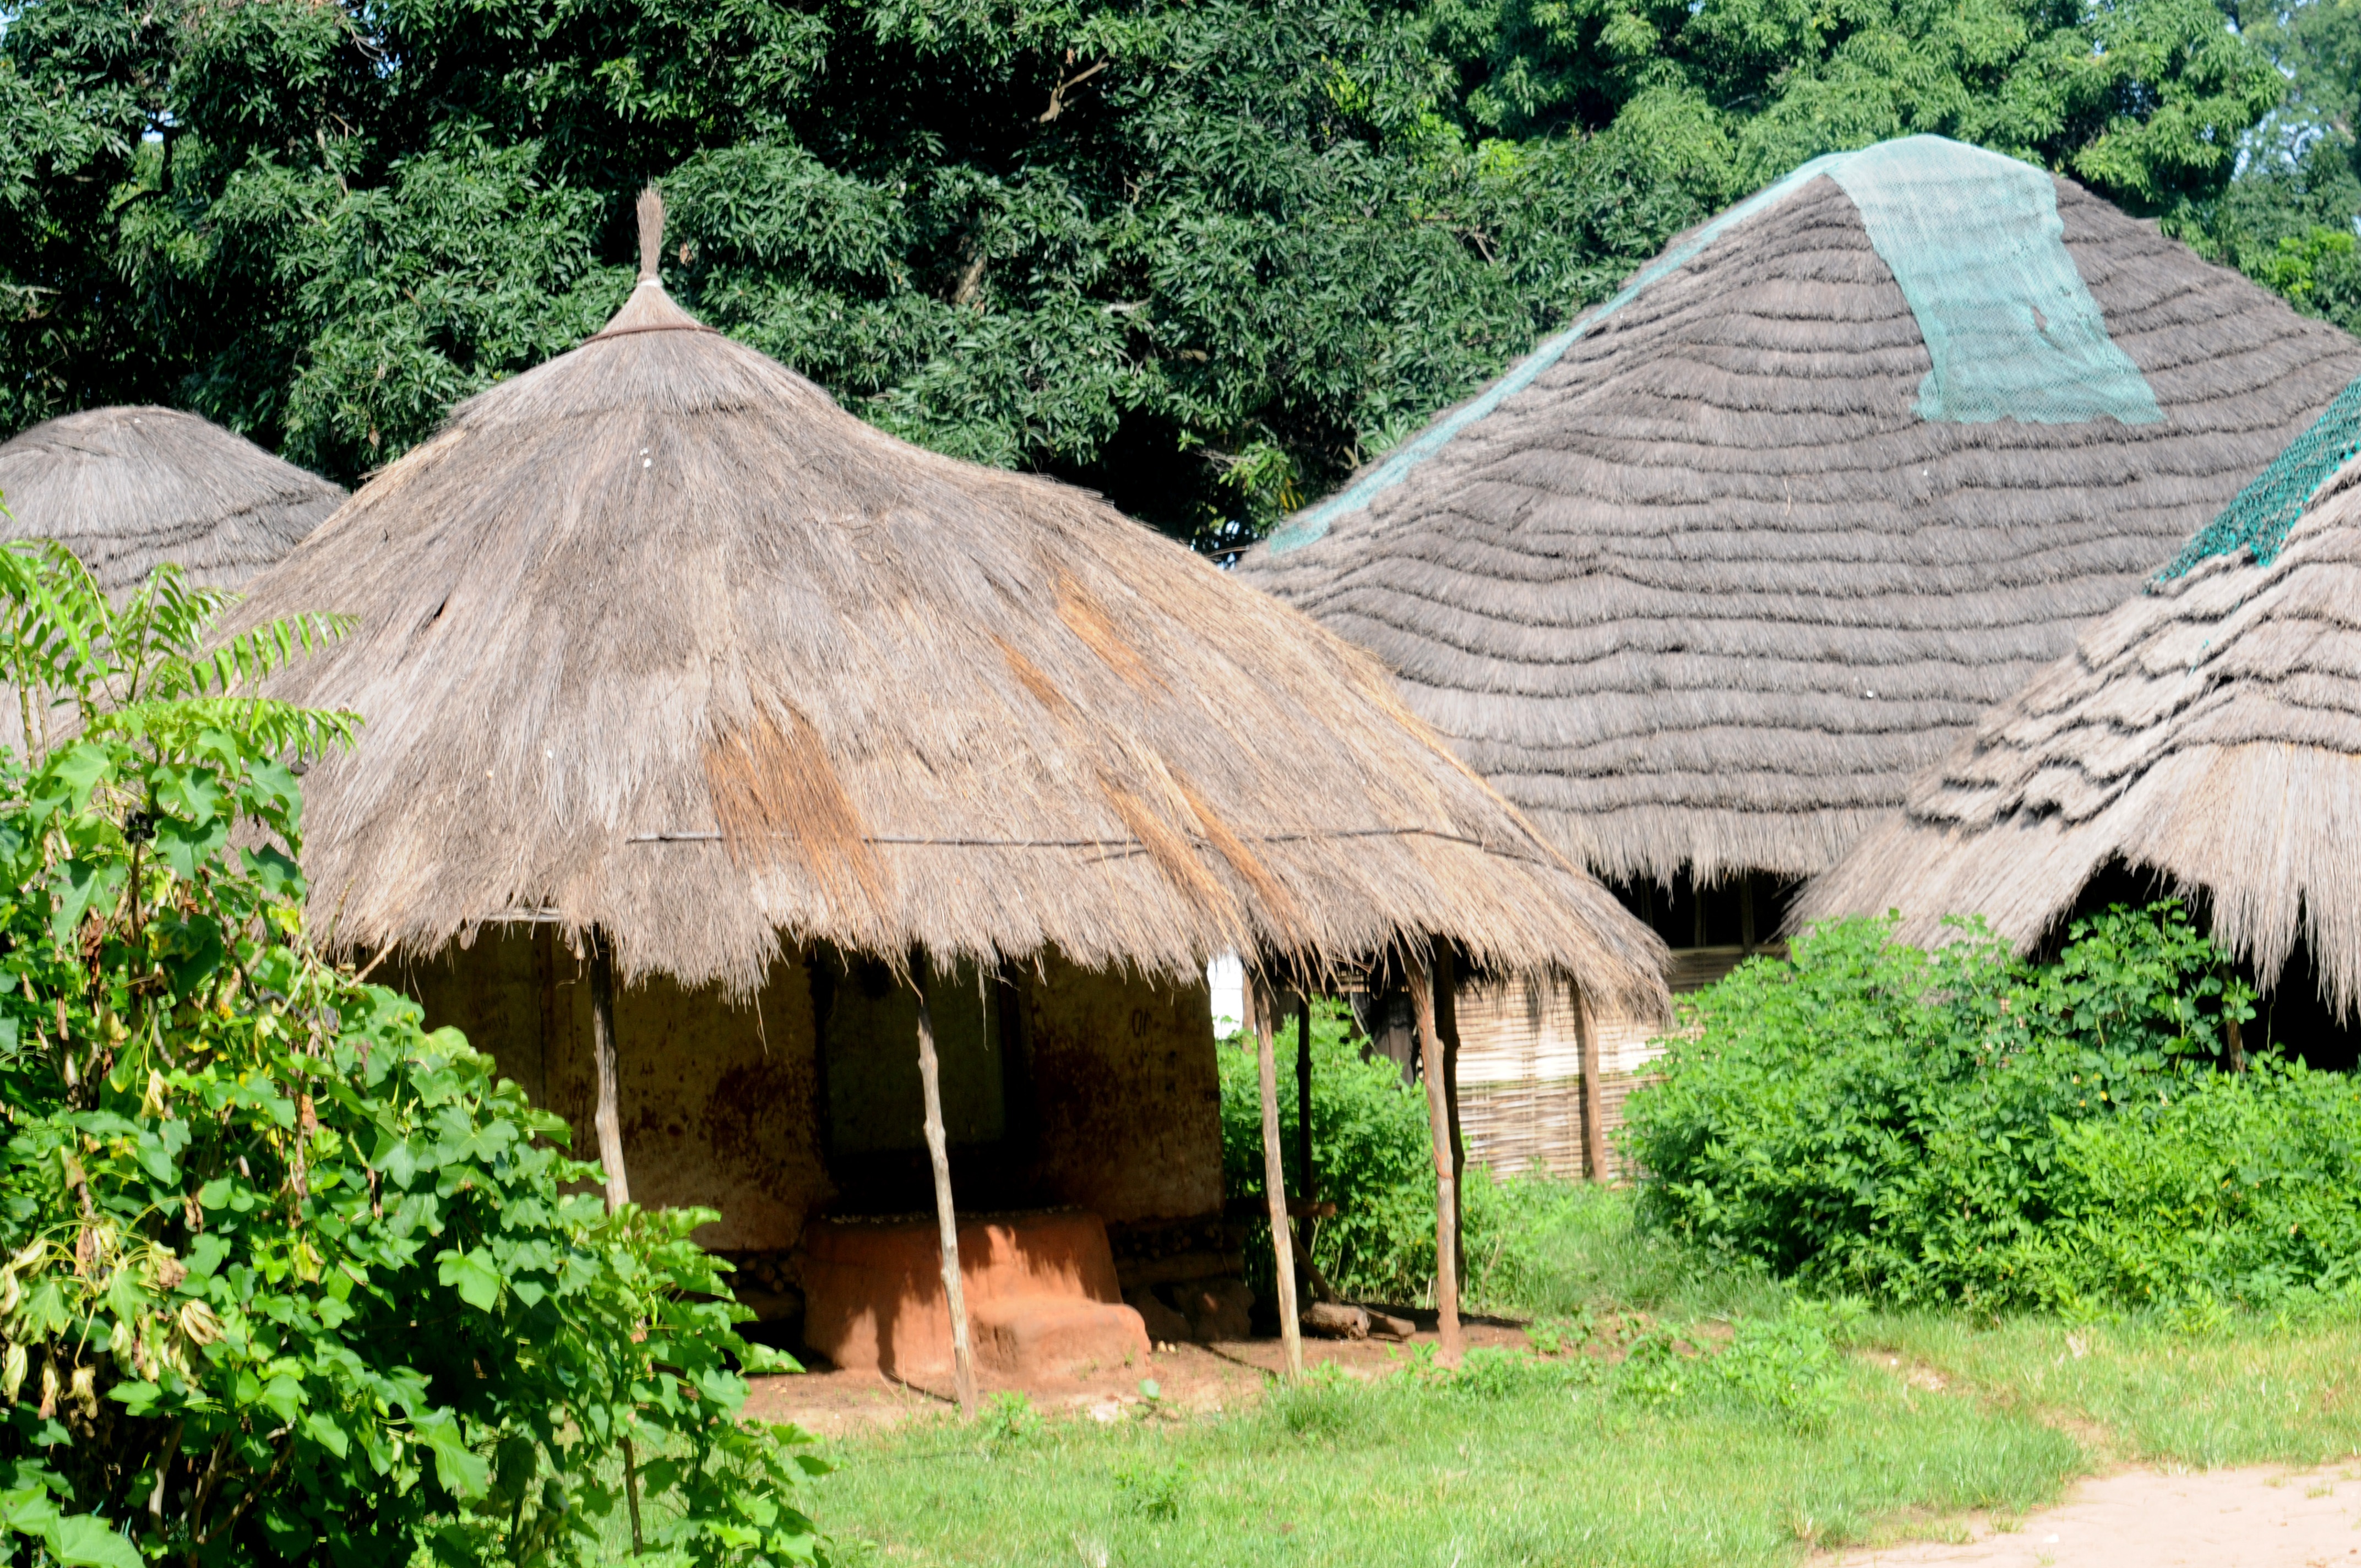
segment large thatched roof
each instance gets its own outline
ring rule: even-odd
[[[533,917],[611,931],[623,970],[750,986],[785,941],[821,938],[873,952],[1025,958],[1053,946],[1081,962],[1192,973],[1225,948],[1279,949],[1313,960],[1374,953],[1404,935],[1444,934],[1502,968],[1563,968],[1604,996],[1659,1004],[1662,945],[1561,858],[1404,708],[1367,655],[1078,489],[930,455],[860,422],[804,378],[693,321],[646,277],[620,313],[585,345],[463,403],[438,434],[382,473],[280,566],[253,583],[236,624],[307,609],[354,613],[357,633],[273,682],[276,695],[359,710],[367,724],[357,751],[318,763],[306,780],[305,854],[316,916],[343,944],[430,950],[486,923]]]
[[[1980,912],[2022,948],[2035,945],[2070,907],[2092,875],[2114,862],[2158,873],[2168,885],[2203,895],[2216,938],[2270,981],[2301,938],[2309,943],[2325,998],[2341,1013],[2361,1004],[2361,462],[2337,474],[2268,566],[2244,550],[2199,561],[2186,576],[2159,582],[2087,630],[2074,650],[1986,718],[1958,754],[1917,781],[1904,817],[1875,831],[1803,894],[1795,919],[1901,910],[1905,940],[1938,940],[1944,914]]]
[[[1930,137],[1822,161],[1678,242],[1627,290],[1242,561],[1241,573],[1379,654],[1414,710],[1571,855],[1607,875],[1819,871],[1902,801],[1909,777],[1947,752],[1982,712],[2070,647],[2077,627],[2122,600],[2361,372],[2361,345],[2060,179]]]
[[[0,498],[11,515],[0,521],[0,538],[53,538],[71,548],[109,594],[121,595],[138,584],[161,562],[176,563],[199,586],[235,587],[287,553],[345,499],[344,490],[194,415],[159,407],[109,407],[60,417],[27,430],[0,445]]]

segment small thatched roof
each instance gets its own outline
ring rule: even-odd
[[[0,445],[0,499],[11,515],[0,520],[0,538],[49,538],[63,543],[89,567],[103,590],[117,597],[138,586],[159,563],[177,563],[195,585],[234,588],[285,554],[346,499],[337,487],[195,415],[159,407],[109,407],[60,417],[27,430]]]
[[[341,944],[430,951],[488,923],[536,918],[611,932],[621,969],[751,987],[785,944],[817,938],[877,954],[1026,959],[1053,947],[1081,963],[1191,974],[1228,948],[1344,960],[1423,934],[1456,938],[1480,963],[1564,970],[1607,999],[1661,1004],[1662,945],[1560,857],[1404,708],[1367,655],[1079,489],[931,455],[860,422],[804,378],[690,319],[653,277],[653,252],[631,302],[583,346],[475,397],[249,590],[235,625],[307,609],[354,613],[354,636],[272,681],[273,695],[359,710],[367,723],[357,751],[319,762],[306,779],[305,852],[315,916]]]
[[[2084,631],[2076,648],[1986,718],[1960,753],[1916,782],[1904,817],[1872,834],[1802,895],[1793,919],[1900,910],[1904,940],[1940,940],[1943,915],[1980,913],[2022,949],[2034,946],[2069,911],[2092,875],[2115,861],[2203,898],[2217,942],[2248,961],[2268,985],[2301,938],[2309,943],[2325,999],[2342,1014],[2361,1005],[2361,462],[2337,474],[2268,566],[2244,550],[2200,560],[2185,576],[2159,581]]]
[[[1908,780],[2128,594],[2361,372],[2361,345],[2066,181],[1929,137],[1823,160],[1676,243],[1625,291],[1246,556],[1240,572],[1380,656],[1412,707],[1574,859],[1613,876],[1818,872],[1902,803]]]

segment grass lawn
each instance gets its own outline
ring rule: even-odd
[[[2350,1323],[1974,1321],[1942,1315],[1863,1316],[1828,1339],[1826,1314],[1797,1310],[1763,1279],[1711,1268],[1633,1234],[1623,1197],[1568,1189],[1540,1207],[1531,1242],[1477,1277],[1494,1307],[1536,1312],[1557,1356],[1493,1357],[1455,1380],[1406,1368],[1373,1381],[1336,1377],[1209,1417],[1144,1409],[1109,1425],[1004,1406],[972,1428],[932,1419],[828,1445],[840,1468],[806,1500],[853,1563],[1150,1564],[1719,1564],[1795,1562],[1813,1546],[1943,1532],[1942,1520],[1975,1508],[2015,1513],[2055,1497],[2073,1476],[2112,1463],[2319,1462],[2361,1453],[2360,1329]]]

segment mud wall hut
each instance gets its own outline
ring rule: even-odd
[[[1376,652],[1408,703],[1568,856],[1609,881],[1673,946],[1675,989],[1709,981],[1775,934],[1797,881],[1824,870],[1902,805],[1909,781],[2163,563],[2361,373],[2361,345],[2048,171],[1936,137],[1917,137],[1820,159],[1679,238],[1618,292],[1241,559],[1238,573]],[[1462,1071],[1499,1072],[1502,1123],[1471,1091],[1465,1111],[1470,1143],[1514,1163],[1541,1100],[1563,1125],[1583,1115],[1581,1085],[1470,1054]],[[1581,1054],[1549,1020],[1563,1013],[1511,986],[1462,1007],[1462,1029],[1493,1033],[1551,1074]],[[1642,1067],[1648,1030],[1606,1019],[1594,1055]],[[1596,1114],[1630,1081],[1621,1074],[1589,1097]]]
[[[253,587],[231,629],[302,609],[351,613],[359,630],[327,653],[272,677],[272,696],[361,713],[361,741],[307,777],[303,857],[319,927],[344,948],[398,959],[433,1024],[456,1023],[600,1152],[611,1198],[714,1206],[709,1245],[735,1255],[829,1356],[917,1370],[972,1298],[981,1336],[1018,1365],[1045,1346],[1137,1343],[1152,1310],[1196,1321],[1235,1313],[1237,1257],[1224,1229],[1207,959],[1231,950],[1303,976],[1444,939],[1490,968],[1557,971],[1605,1007],[1660,1007],[1662,944],[1451,754],[1360,650],[1075,488],[930,455],[862,423],[802,377],[696,321],[667,296],[645,211],[642,280],[612,322],[578,348],[472,399]],[[931,1277],[930,1190],[961,1262]]]

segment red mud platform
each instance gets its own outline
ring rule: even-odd
[[[1068,1376],[1085,1365],[1110,1365],[1148,1355],[1151,1347],[1140,1313],[1123,1303],[1104,1225],[1094,1212],[1065,1212],[977,1217],[961,1222],[958,1235],[962,1286],[978,1366],[1016,1378]],[[815,1220],[804,1231],[805,1343],[842,1370],[878,1370],[903,1380],[946,1374],[952,1362],[950,1316],[942,1289],[939,1229],[932,1219],[899,1218],[882,1222]]]

